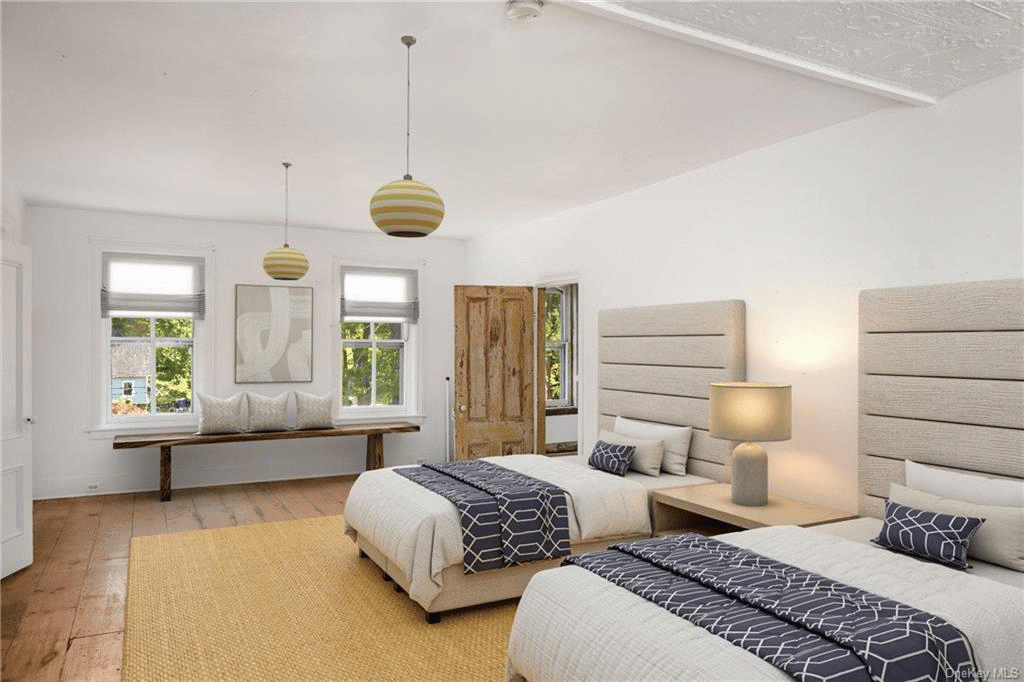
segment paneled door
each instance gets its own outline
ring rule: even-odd
[[[455,387],[455,459],[462,460],[491,456],[535,452],[535,426],[536,402],[534,370],[535,362],[533,289],[529,287],[487,286],[456,286],[454,294],[455,310]]]
[[[31,303],[30,250],[25,246],[3,242],[0,246],[2,254],[2,282],[0,286],[0,315],[2,319],[2,332],[0,336],[0,414],[2,418],[2,433],[0,437],[0,560],[3,577],[29,565],[33,557],[32,514],[31,367]]]

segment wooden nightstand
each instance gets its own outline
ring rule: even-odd
[[[666,489],[653,492],[655,533],[674,530],[693,530],[707,534],[777,525],[810,526],[856,518],[856,514],[817,506],[769,494],[768,503],[763,506],[743,506],[733,504],[731,500],[731,484],[719,483]]]

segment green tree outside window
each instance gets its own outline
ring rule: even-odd
[[[404,354],[404,343],[401,324],[380,322],[344,322],[342,326],[342,353],[341,364],[343,405],[347,407],[360,406],[393,406],[402,404],[402,365]]]

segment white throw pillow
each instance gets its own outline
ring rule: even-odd
[[[906,486],[911,489],[928,493],[939,497],[985,505],[1017,507],[1024,507],[1024,481],[1009,480],[945,469],[905,460]]]
[[[678,475],[687,475],[686,467],[692,432],[692,427],[674,426],[630,419],[618,416],[615,421],[614,429],[615,433],[632,438],[647,440],[661,440],[663,444],[663,457],[660,468],[667,473]]]
[[[661,440],[642,440],[628,437],[602,429],[599,433],[599,440],[610,444],[632,446],[634,450],[629,465],[629,469],[651,476],[659,476],[663,454],[663,445]]]
[[[201,393],[197,393],[199,404],[199,434],[236,433],[242,431],[241,420],[241,407],[243,396],[240,392],[227,399],[223,399]]]
[[[1012,506],[1001,506],[978,504],[938,496],[892,483],[890,487],[889,499],[897,503],[918,509],[952,515],[984,518],[985,522],[979,528],[971,539],[968,549],[968,555],[977,559],[1019,571],[1024,571],[1024,508]]]
[[[272,431],[288,430],[288,417],[287,408],[291,392],[286,392],[276,397],[269,397],[254,393],[246,392],[246,400],[248,407],[248,430],[253,432]]]
[[[333,428],[332,404],[333,393],[322,396],[318,396],[298,391],[294,391],[296,406],[296,429]]]

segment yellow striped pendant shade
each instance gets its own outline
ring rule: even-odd
[[[414,180],[408,175],[402,179],[391,182],[379,188],[370,201],[370,214],[377,227],[388,235],[398,237],[425,237],[432,233],[440,224],[444,216],[444,204],[438,193],[428,185]]]
[[[308,270],[309,264],[307,257],[300,251],[286,245],[272,250],[264,256],[263,267],[267,275],[276,280],[297,280],[303,277]]]

